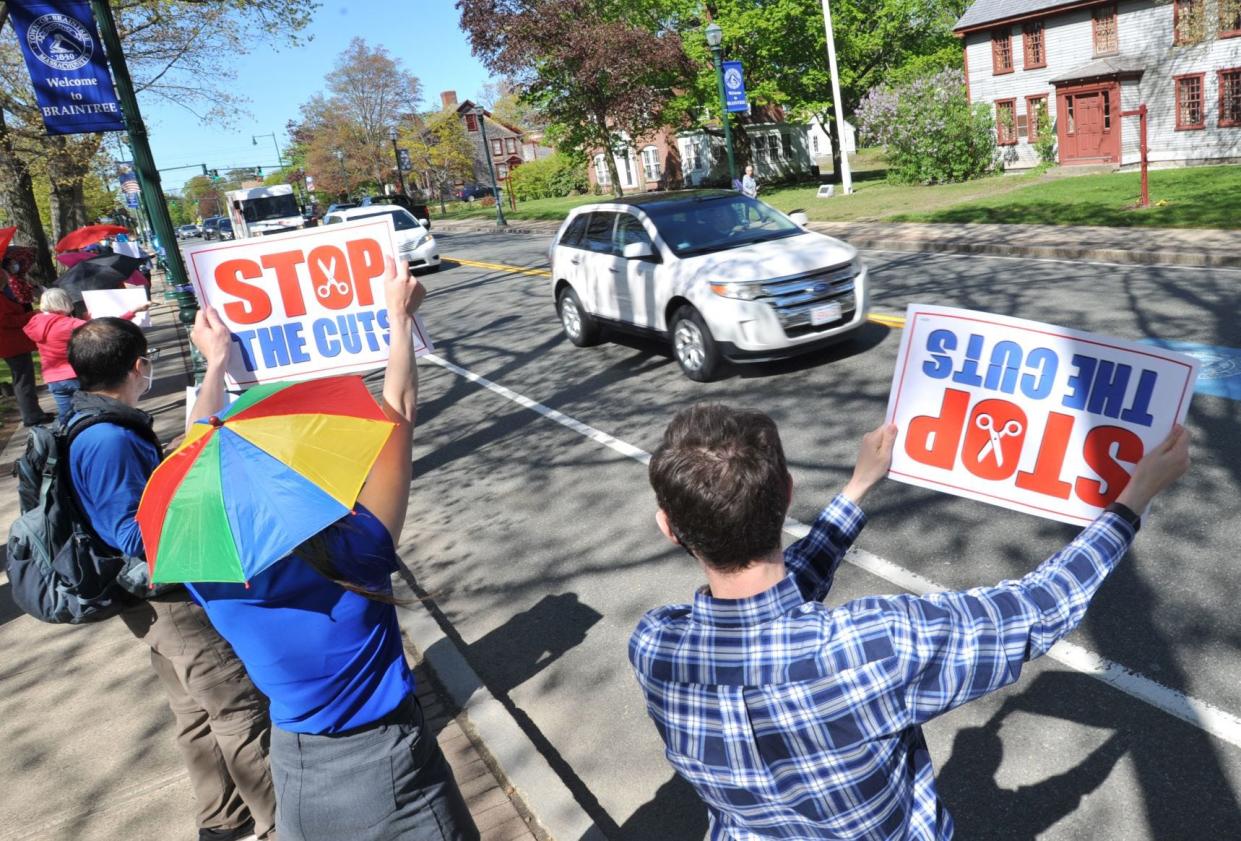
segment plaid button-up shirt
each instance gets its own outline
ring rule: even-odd
[[[630,658],[670,761],[708,805],[712,841],[855,839],[951,839],[953,820],[938,798],[931,761],[920,725],[933,717],[1017,680],[1024,662],[1042,654],[1080,622],[1093,594],[1131,543],[1135,530],[1120,517],[1106,512],[1061,551],[1023,579],[963,592],[867,597],[831,609],[821,604],[841,559],[866,522],[861,509],[838,495],[817,518],[809,534],[786,549],[787,578],[761,594],[742,600],[721,600],[699,590],[693,603],[651,610],[640,622],[630,641]]]

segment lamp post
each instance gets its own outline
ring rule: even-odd
[[[269,137],[272,139],[280,169],[283,172],[285,168],[285,163],[277,140],[276,133],[272,133],[252,136],[252,145],[258,146],[257,141],[258,137]],[[293,184],[295,192],[301,198],[302,192],[296,184]]]
[[[736,181],[737,175],[729,117],[726,100],[725,88],[722,68],[721,47],[723,36],[723,31],[717,24],[711,23],[705,30],[706,41],[711,50],[716,73],[721,112],[721,117],[725,138],[730,180],[730,184]]]
[[[348,199],[348,178],[345,163],[345,154],[343,150],[338,148],[334,153],[339,163],[342,182],[341,199],[347,201]]]
[[[503,226],[507,225],[502,209],[500,190],[497,182],[489,144],[487,139],[485,126],[486,112],[481,108],[476,108],[474,112],[479,120],[484,157],[485,157],[496,203],[497,226]]]
[[[398,133],[396,127],[390,127],[389,132],[389,136],[393,147],[399,186],[401,195],[406,195],[406,188],[401,165],[399,149],[397,145],[398,139]]]

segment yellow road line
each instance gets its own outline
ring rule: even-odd
[[[550,277],[550,272],[545,269],[533,268],[470,260],[451,256],[442,256],[442,260],[448,260],[461,265],[477,268],[527,275],[546,277]]]
[[[550,277],[550,272],[544,269],[516,266],[505,264],[470,260],[446,255],[441,258],[461,265],[495,271],[500,271],[518,274],[543,277]],[[872,313],[868,320],[888,327],[903,328],[906,320],[902,316]]]

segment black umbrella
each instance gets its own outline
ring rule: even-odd
[[[124,255],[110,254],[77,263],[58,279],[55,285],[69,294],[71,299],[76,303],[82,302],[82,291],[119,289],[124,287],[124,283],[134,271],[138,269],[143,261]]]

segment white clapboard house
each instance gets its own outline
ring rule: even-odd
[[[1047,108],[1058,143],[1058,159],[1061,164],[1135,165],[1139,160],[1139,120],[1120,114],[1147,105],[1149,160],[1163,165],[1241,162],[1241,0],[1124,0],[1105,2],[1067,2],[1063,0],[975,0],[954,27],[964,42],[967,85],[971,101],[985,103],[995,110],[998,139],[1006,166],[1016,168],[1036,165],[1037,109]]]

